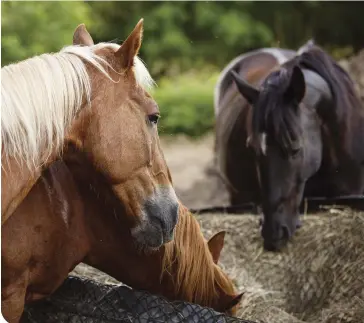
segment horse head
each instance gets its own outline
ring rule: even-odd
[[[306,88],[304,75],[301,68],[292,61],[285,64],[277,70],[273,71],[263,80],[259,89],[250,85],[234,71],[232,73],[239,92],[250,104],[252,111],[252,124],[249,144],[256,153],[256,161],[258,177],[260,182],[261,197],[264,219],[262,223],[262,233],[265,248],[269,250],[276,250],[284,245],[300,225],[299,212],[299,207],[302,200],[305,184],[309,177],[319,169],[321,162],[321,139],[320,124],[315,111],[312,107],[307,107],[304,103]]]
[[[73,38],[74,45],[69,48],[68,52],[79,55],[86,66],[90,81],[89,97],[84,97],[85,104],[89,105],[81,110],[66,139],[68,144],[72,144],[85,154],[94,166],[112,187],[115,194],[124,205],[130,220],[135,223],[131,233],[137,243],[154,248],[172,240],[174,230],[178,217],[178,202],[160,145],[157,128],[160,112],[157,104],[148,91],[154,82],[148,71],[137,55],[141,46],[143,30],[143,20],[140,20],[133,31],[121,45],[106,43],[95,44],[83,24],[76,29]],[[92,59],[97,62],[88,63]]]

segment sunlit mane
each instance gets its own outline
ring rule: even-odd
[[[166,245],[163,263],[162,277],[167,272],[178,271],[171,276],[177,277],[175,283],[175,292],[187,301],[205,305],[206,306],[211,306],[214,298],[217,294],[217,287],[220,287],[227,295],[234,295],[234,286],[218,266],[214,263],[206,241],[203,236],[199,225],[197,221],[191,213],[185,208],[181,204],[178,224],[175,230],[175,236],[173,241]],[[193,259],[193,265],[191,265],[191,259]]]
[[[2,156],[6,158],[13,157],[19,162],[23,162],[29,167],[36,167],[46,161],[50,154],[59,151],[63,143],[65,132],[72,122],[83,103],[84,98],[90,107],[91,85],[85,62],[95,67],[111,80],[104,67],[109,64],[94,52],[97,49],[108,46],[119,47],[119,45],[102,43],[91,47],[69,46],[64,48],[58,53],[40,55],[2,68],[1,92],[2,96],[1,118]],[[151,88],[154,83],[146,67],[140,59],[136,57],[134,69],[136,79],[139,84],[147,89]]]

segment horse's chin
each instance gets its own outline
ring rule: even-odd
[[[144,249],[154,250],[158,250],[162,246],[167,243],[173,240],[174,230],[169,231],[163,230],[163,224],[157,219],[156,221],[154,218],[151,220],[144,220],[136,227],[131,230],[131,234],[136,244],[140,246]]]
[[[158,246],[156,247],[149,244],[145,244],[144,242],[136,241],[138,240],[134,239],[134,243],[137,253],[145,255],[151,255],[155,253],[159,252],[163,245]]]
[[[145,252],[153,251],[157,251],[164,243],[163,239],[160,235],[160,238],[153,238],[145,236],[140,237],[138,236],[134,236],[134,243],[138,250]]]
[[[151,254],[159,251],[161,247],[173,240],[173,236],[166,235],[161,229],[157,229],[149,231],[143,230],[138,230],[136,227],[135,230],[132,230],[132,235],[137,251],[146,254]]]
[[[269,235],[264,237],[262,233],[264,241],[263,246],[266,251],[278,252],[285,248],[296,232],[302,225],[299,216],[293,221],[294,222],[287,225],[279,225],[281,226],[278,234],[273,235],[275,236]],[[263,229],[264,221],[260,221],[261,229],[262,227],[262,232],[263,234]]]
[[[279,239],[281,240],[273,241],[264,240],[263,244],[264,250],[271,252],[279,252],[286,247],[289,240],[287,239]]]

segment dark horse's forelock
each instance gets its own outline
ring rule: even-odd
[[[299,102],[288,102],[285,96],[285,93],[289,86],[294,64],[287,64],[279,70],[273,72],[266,78],[261,87],[259,98],[253,109],[252,132],[253,141],[257,143],[260,135],[264,132],[270,140],[274,140],[280,147],[285,154],[290,154],[300,148],[301,129],[299,119],[297,112]]]

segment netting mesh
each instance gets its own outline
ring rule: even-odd
[[[69,277],[61,287],[51,297],[27,307],[22,318],[21,322],[34,323],[51,323],[55,322],[72,323],[84,322],[91,323],[98,323],[105,322],[109,323],[116,322],[155,323],[164,322],[179,323],[177,322],[238,323],[255,323],[253,322],[230,317],[208,308],[185,302],[169,302],[162,298],[142,291],[136,291],[124,286],[117,286],[100,284],[92,280],[76,277]]]

